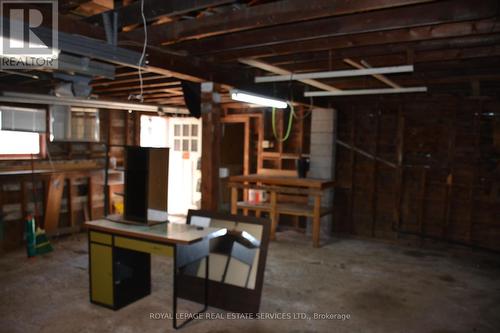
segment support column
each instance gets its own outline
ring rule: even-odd
[[[220,104],[219,85],[211,82],[204,82],[201,86],[202,93],[201,100],[202,128],[202,143],[201,166],[201,191],[202,195],[201,202],[201,206],[203,210],[217,211],[219,207],[219,181],[221,129],[220,122],[221,109]]]
[[[334,179],[335,171],[335,148],[336,126],[336,110],[332,109],[316,109],[312,110],[311,130],[310,157],[310,170],[307,176],[313,178]],[[332,215],[329,214],[322,217],[316,216],[316,225],[314,225],[314,219],[308,219],[307,234],[311,234],[315,229],[319,228],[321,238],[328,239],[332,233]],[[320,202],[325,207],[333,207],[333,190],[328,190],[323,192],[323,197],[319,199],[310,197],[310,205]],[[314,239],[315,246],[319,246],[319,239]]]

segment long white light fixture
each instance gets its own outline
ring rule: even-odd
[[[374,68],[356,69],[348,70],[332,71],[308,73],[280,75],[274,76],[263,76],[255,77],[255,83],[276,82],[296,80],[313,79],[338,78],[347,77],[363,76],[381,74],[401,73],[408,72],[413,72],[414,68],[413,65],[405,65],[401,66],[382,67]]]
[[[251,93],[241,91],[234,89],[230,91],[232,99],[237,101],[269,107],[272,107],[282,109],[287,108],[288,105],[287,102]]]
[[[382,94],[387,94],[410,93],[427,92],[427,87],[422,86],[420,87],[391,88],[373,89],[361,89],[351,90],[329,91],[317,91],[305,92],[303,96],[307,97],[337,96],[363,95]]]

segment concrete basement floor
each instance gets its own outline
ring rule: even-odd
[[[304,235],[289,231],[278,234],[279,240],[270,244],[261,308],[262,312],[343,313],[351,315],[349,320],[201,320],[190,323],[181,332],[363,332],[500,332],[500,259],[497,255],[460,248],[433,249],[409,247],[370,240],[350,239],[335,239],[329,244],[319,249],[313,249]],[[171,259],[152,256],[153,291],[151,295],[116,312],[88,303],[87,243],[85,233],[55,241],[55,252],[29,261],[22,250],[3,255],[0,259],[0,332],[10,333],[19,332],[161,332],[172,331],[170,319],[150,320],[150,313],[171,312]],[[182,301],[181,308],[196,310],[199,305]],[[211,307],[210,312],[217,313],[222,312]]]

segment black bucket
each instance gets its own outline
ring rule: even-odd
[[[309,170],[310,162],[308,158],[302,157],[296,160],[296,162],[297,174],[299,178],[306,178],[307,174],[307,173]]]

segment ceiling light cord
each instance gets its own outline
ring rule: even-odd
[[[142,65],[145,58],[148,41],[147,22],[144,11],[144,4],[145,0],[141,0],[141,15],[143,23],[144,33],[144,39],[142,51],[139,63],[138,73],[140,86],[140,94],[138,95],[131,95],[129,96],[129,100],[132,98],[136,98],[141,102],[145,101],[144,100],[143,92],[144,94],[143,86]]]

